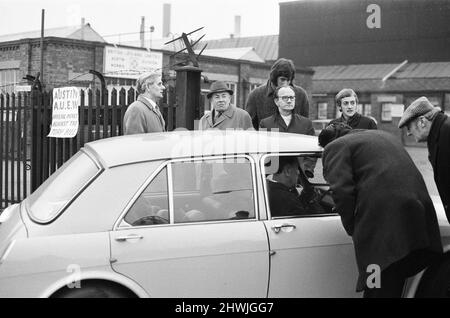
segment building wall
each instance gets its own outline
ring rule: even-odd
[[[103,71],[103,49],[104,45],[100,43],[84,41],[55,38],[44,38],[44,79],[43,83],[46,89],[64,85],[72,78],[78,74],[82,74],[86,73],[91,69],[99,71]],[[41,56],[40,39],[34,39],[32,40],[23,40],[6,43],[0,43],[0,71],[8,67],[8,63],[13,64],[20,60],[19,73],[19,78],[22,83],[22,77],[28,74],[35,76],[40,70]],[[71,85],[78,85],[81,81],[73,81]]]
[[[280,21],[279,56],[290,58],[298,65],[314,66],[321,65],[399,63],[403,61],[416,62],[447,61],[450,55],[450,2],[446,0],[334,0],[321,1],[311,0],[303,0],[280,3]],[[372,27],[374,12],[373,5],[378,5],[379,25]]]

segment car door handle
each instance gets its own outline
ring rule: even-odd
[[[132,240],[138,240],[143,239],[143,236],[141,235],[133,234],[129,234],[131,235],[124,236],[120,236],[115,238],[116,241],[121,242]]]
[[[289,232],[293,230],[294,229],[296,229],[296,225],[292,224],[284,223],[286,224],[278,225],[274,225],[272,228],[272,229],[277,235],[282,229],[286,229],[287,231],[285,232]]]

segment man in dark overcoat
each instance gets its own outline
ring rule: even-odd
[[[296,72],[295,67],[292,61],[284,58],[279,58],[273,65],[271,69],[269,79],[267,83],[254,89],[249,95],[246,105],[245,110],[250,114],[254,128],[258,130],[260,121],[276,113],[277,107],[274,102],[273,94],[276,88],[280,86],[289,86],[293,88],[296,98],[296,104],[293,112],[299,114],[305,117],[309,117],[309,101],[305,90],[301,87],[294,84],[295,72]]]
[[[442,247],[436,213],[422,176],[400,142],[388,132],[373,130],[353,130],[333,125],[323,130],[319,137],[319,143],[325,147],[323,155],[324,176],[331,186],[336,212],[340,215],[345,230],[353,239],[359,273],[357,291],[364,291],[364,297],[400,297],[406,279],[422,270],[436,260],[442,252]],[[374,266],[378,266],[381,272],[379,285],[372,285]]]
[[[439,194],[441,198],[448,221],[450,222],[450,118],[437,107],[433,106],[426,97],[422,97],[412,102],[410,106],[407,108],[399,122],[399,128],[406,126],[409,135],[413,135],[417,142],[427,142],[430,162],[433,168],[435,182],[437,186]]]
[[[275,131],[309,135],[315,136],[315,131],[312,122],[309,118],[303,116],[295,113],[294,111],[296,103],[296,97],[294,88],[287,86],[280,86],[275,89],[273,96],[274,102],[277,107],[275,114],[262,120],[259,125],[260,129],[266,129],[270,131],[277,130]],[[314,170],[317,159],[315,158],[306,157],[299,162],[306,175],[311,179],[314,175]],[[305,181],[300,183],[305,184]]]

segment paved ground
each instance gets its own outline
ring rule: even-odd
[[[406,149],[415,163],[421,173],[422,173],[430,195],[434,195],[438,196],[439,195],[434,181],[433,172],[430,162],[428,160],[428,151],[426,147],[421,148],[417,147],[407,147]]]

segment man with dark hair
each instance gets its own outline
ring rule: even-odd
[[[404,113],[399,123],[399,128],[406,127],[409,135],[413,135],[417,142],[427,142],[430,162],[433,168],[434,178],[446,213],[447,219],[450,223],[450,118],[441,111],[440,108],[433,106],[426,97],[420,97],[409,106]]]
[[[319,134],[320,145],[325,148],[323,154],[323,166],[324,176],[330,186],[335,204],[335,210],[341,217],[343,227],[353,240],[359,273],[357,291],[364,291],[364,297],[401,297],[404,284],[407,278],[416,274],[434,262],[443,253],[436,213],[422,176],[401,143],[393,136],[387,132],[375,130],[354,130],[341,125],[331,125]],[[379,285],[368,284],[375,265],[381,272]]]
[[[272,66],[269,79],[266,84],[259,87],[252,91],[249,96],[245,108],[252,118],[252,122],[255,129],[258,129],[261,120],[275,114],[277,107],[274,102],[273,95],[276,88],[280,86],[290,86],[294,90],[296,102],[295,107],[293,112],[308,118],[309,114],[309,104],[306,92],[302,87],[294,85],[295,71],[295,67],[292,61],[284,58],[280,58]]]
[[[338,93],[335,98],[336,104],[339,110],[343,114],[338,118],[333,120],[328,124],[339,123],[344,123],[348,125],[354,129],[377,129],[377,125],[374,120],[368,117],[362,115],[357,112],[358,98],[356,93],[351,89],[345,88]]]
[[[300,172],[299,169],[299,165],[297,157],[293,156],[281,156],[277,158],[278,160],[278,167],[277,172],[273,174],[272,180],[267,180],[268,193],[269,197],[269,204],[272,217],[286,216],[290,216],[306,214],[307,210],[302,202],[296,189],[297,180]],[[274,157],[273,160],[277,160]]]

